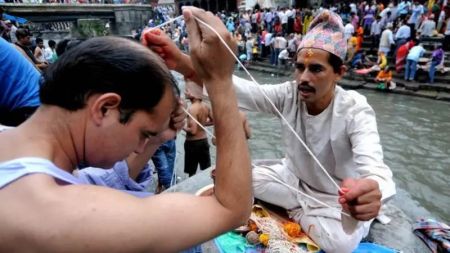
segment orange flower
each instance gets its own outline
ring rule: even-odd
[[[294,237],[299,237],[301,234],[301,228],[299,224],[294,222],[285,222],[283,226],[284,231],[290,236],[296,238]]]
[[[250,231],[254,231],[257,232],[258,230],[258,228],[255,222],[251,220],[249,220],[247,224],[248,227]]]

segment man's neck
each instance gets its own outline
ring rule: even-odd
[[[312,103],[305,102],[308,114],[315,116],[320,114],[321,113],[329,106],[332,101],[334,97],[334,92],[335,94],[334,90],[332,93],[328,94],[319,100]]]
[[[17,41],[16,44],[22,47],[24,47],[28,48],[28,47],[19,41]]]
[[[80,121],[73,118],[73,114],[63,109],[52,106],[41,106],[30,119],[23,124],[23,130],[26,135],[28,135],[32,145],[36,144],[44,147],[42,150],[37,152],[38,156],[45,157],[54,163],[58,167],[70,173],[76,168],[78,162],[85,158],[80,156],[77,154],[84,155],[77,146],[84,147],[84,140],[80,139],[78,140],[73,136],[84,136],[84,133],[80,133],[81,135],[74,134],[74,130],[79,128],[72,128],[71,125],[76,125],[75,122]]]

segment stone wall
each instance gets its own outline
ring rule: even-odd
[[[98,34],[102,33],[100,26],[101,22],[105,27],[108,22],[110,34],[123,35],[130,35],[132,30],[136,30],[145,26],[152,15],[152,9],[151,5],[124,4],[88,4],[84,5],[80,4],[75,5],[59,4],[24,4],[2,3],[0,6],[5,9],[6,13],[26,19],[37,25],[35,31],[41,31],[37,26],[46,28],[42,30],[61,31],[66,29],[55,29],[51,24],[58,22],[72,22],[76,26],[81,25],[82,31],[75,31],[74,36],[79,33],[88,36],[93,33]],[[99,21],[86,21],[78,22],[78,20],[101,20]],[[52,26],[52,28],[47,27]]]
[[[148,10],[124,9],[119,9],[115,10],[115,21],[112,25],[112,33],[119,35],[130,35],[132,30],[136,30],[143,27],[143,26],[147,25],[148,21],[152,15],[152,11],[150,7]]]

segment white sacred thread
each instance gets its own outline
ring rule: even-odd
[[[260,89],[262,93],[280,117],[283,120],[290,130],[300,142],[330,180],[334,184],[338,190],[341,190],[339,186],[333,179],[308,147],[303,141],[300,137],[290,125],[286,119],[279,111],[270,99],[266,94],[264,90],[260,88],[260,85],[249,72],[238,58],[233,51],[215,29],[203,21],[196,17],[194,17],[198,22],[204,25],[209,29],[216,34],[222,43],[227,49],[251,79]],[[323,205],[333,209],[337,209],[323,202],[318,200],[313,197],[306,194],[298,190],[273,177],[277,182],[281,183],[290,189],[300,193],[305,196]],[[209,131],[199,122],[183,107],[184,112],[192,119],[204,130],[211,136],[214,137],[214,135]],[[183,17],[182,15],[177,17],[164,23],[150,29],[154,29],[170,23]],[[347,216],[351,216],[348,214],[341,211],[340,212]]]
[[[257,173],[263,174],[270,177],[274,180],[292,190],[299,193],[304,196],[316,202],[329,208],[334,209],[346,216],[351,217],[350,215],[336,208],[331,206],[326,203],[319,200],[287,184],[275,177],[269,174],[264,173],[256,170]],[[183,106],[182,108],[187,115],[200,127],[210,136],[214,138],[216,138],[214,134],[211,132],[198,121],[196,120],[194,116],[189,113]],[[262,165],[258,165],[258,166],[252,163],[251,165],[254,167],[262,167],[269,168],[269,167]]]
[[[212,133],[198,121],[197,120],[194,116],[189,113],[184,107],[182,107],[183,111],[199,126],[210,136],[215,138],[214,134]]]
[[[177,17],[169,20],[158,25],[154,27],[149,28],[148,30],[158,29],[158,28],[162,27],[182,18],[184,17],[181,15]]]
[[[349,214],[342,211],[335,207],[333,207],[324,202],[321,201],[289,185],[277,178],[272,175],[261,172],[256,170],[257,173],[265,175],[270,177],[274,180],[288,188],[294,191],[299,193],[304,196],[314,201],[327,207],[335,210],[341,213],[346,216],[351,217]],[[262,165],[257,165],[260,167],[270,168],[270,167]],[[252,166],[256,166],[254,165],[252,164]]]

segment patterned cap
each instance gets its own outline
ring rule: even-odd
[[[347,50],[347,44],[343,35],[344,28],[342,20],[337,14],[328,10],[324,10],[316,16],[311,23],[308,31],[301,42],[298,51],[304,48],[312,48],[321,49],[331,53],[339,57],[344,61],[346,56]]]

